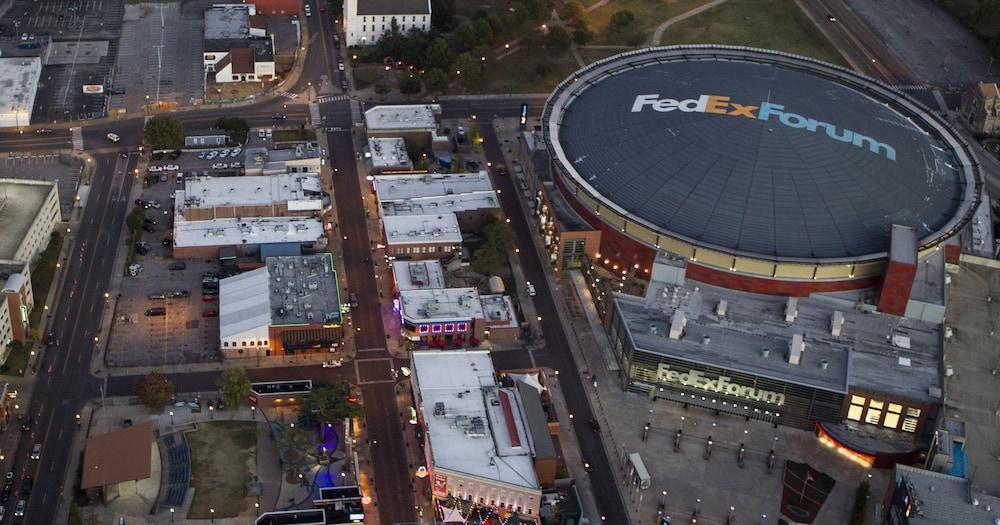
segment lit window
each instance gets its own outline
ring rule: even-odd
[[[422,334],[425,334],[429,332],[429,326],[427,325],[420,325],[418,328],[418,332]]]
[[[468,324],[466,323],[458,323],[457,326],[457,330],[460,332],[464,332],[468,330]]]
[[[898,427],[899,423],[899,418],[900,418],[899,414],[889,412],[886,414],[885,419],[883,423],[883,426],[894,429]]]
[[[432,333],[441,333],[443,327],[439,324],[434,324],[431,329]]]
[[[890,403],[888,407],[888,411],[891,413],[900,414],[902,411],[902,406],[898,404],[892,403]]]
[[[228,341],[224,342],[223,343],[223,347],[228,347],[229,345]]]
[[[917,408],[908,407],[906,411],[906,415],[910,417],[919,418],[921,413],[921,409]]]
[[[862,406],[866,403],[866,398],[862,397],[863,396],[852,395],[851,402],[853,404],[862,405]]]
[[[848,416],[847,414],[848,419],[855,421],[860,421],[863,413],[863,407],[856,405],[851,405],[849,408]]]
[[[455,326],[454,324],[444,324],[444,331],[448,333],[453,332],[454,332]]]
[[[903,422],[901,427],[903,431],[909,432],[911,433],[915,432],[918,424],[918,420],[914,418],[906,418]]]
[[[881,417],[881,410],[869,409],[866,413],[865,422],[871,424],[875,424],[875,425],[879,424]]]
[[[870,408],[876,409],[880,410],[884,408],[884,404],[882,401],[870,400],[869,405]]]

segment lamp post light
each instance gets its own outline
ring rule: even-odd
[[[253,419],[255,420],[256,418],[256,406],[252,405],[250,406],[251,410]]]
[[[259,501],[254,503],[255,510],[255,514],[260,515],[260,511],[259,510],[260,506]]]
[[[169,411],[169,413],[171,420],[171,425],[175,424],[174,423],[174,413],[173,411]]]
[[[170,508],[171,523],[172,522],[174,522],[174,516],[175,510],[174,508]]]
[[[210,419],[214,419],[214,406],[209,406],[210,418]]]
[[[210,512],[211,518],[211,522],[214,523],[214,519],[215,509],[211,507]]]

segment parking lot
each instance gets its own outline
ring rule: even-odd
[[[190,150],[184,151],[175,158],[168,153],[159,158],[154,154],[149,163],[148,174],[163,174],[169,178],[174,178],[177,172],[192,176],[220,174],[225,171],[227,175],[242,170],[244,166],[245,150],[238,146],[223,148],[213,148],[202,150]]]
[[[54,43],[48,54],[54,59],[44,65],[35,103],[34,122],[46,122],[58,119],[82,119],[102,117],[105,110],[105,95],[84,95],[80,87],[85,84],[106,84],[114,63],[121,26],[122,0],[15,0],[2,21],[7,33],[16,35],[23,33],[34,34],[40,41],[49,35]]]
[[[121,51],[114,69],[114,89],[124,93],[111,96],[110,104],[111,110],[141,111],[146,104],[164,103],[182,105],[192,104],[203,97],[202,48],[204,26],[201,2],[189,2],[182,7],[181,3],[131,4],[125,7],[121,39]]]
[[[58,189],[62,218],[68,218],[75,201],[82,165],[76,157],[64,154],[37,154],[25,155],[10,153],[0,158],[0,178],[54,181],[58,185]]]
[[[218,312],[218,300],[204,301],[202,295],[202,276],[204,272],[217,272],[219,268],[218,260],[184,260],[185,269],[172,269],[171,248],[162,242],[170,237],[172,224],[171,193],[180,188],[172,174],[163,183],[156,177],[150,178],[158,181],[144,188],[142,199],[156,201],[161,208],[151,207],[145,210],[145,218],[157,221],[156,224],[146,223],[152,231],[142,231],[141,239],[150,245],[151,251],[145,255],[137,254],[133,246],[127,247],[133,255],[132,261],[144,267],[135,277],[124,277],[121,295],[118,301],[107,352],[108,366],[148,366],[211,361],[219,359],[218,344],[218,317],[206,317],[207,312]],[[147,316],[147,310],[159,307],[165,308],[165,315]],[[188,297],[171,297],[172,292],[182,290],[188,291]],[[164,298],[149,298],[162,293]]]

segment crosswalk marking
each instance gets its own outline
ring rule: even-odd
[[[72,129],[72,146],[73,150],[78,151],[82,151],[84,148],[84,144],[82,130],[82,126],[77,126]]]
[[[349,97],[345,94],[344,95],[330,96],[324,96],[317,99],[319,103],[326,103],[347,100]]]
[[[279,91],[278,94],[284,98],[293,99],[293,100],[297,98],[299,94],[293,93],[291,93],[283,91]]]

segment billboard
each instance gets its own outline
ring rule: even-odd
[[[436,473],[434,473],[433,482],[433,496],[439,498],[443,498],[447,497],[447,482],[448,480],[447,475]]]
[[[84,94],[104,94],[104,85],[83,85],[82,90]]]

